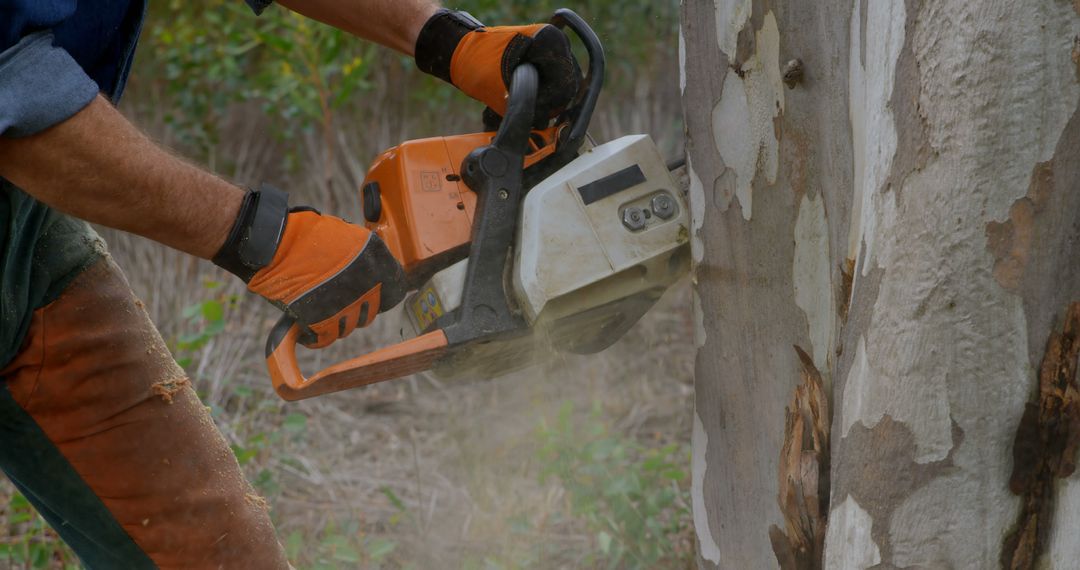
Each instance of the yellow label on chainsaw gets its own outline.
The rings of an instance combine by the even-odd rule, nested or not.
[[[444,314],[440,299],[433,287],[429,287],[420,291],[412,300],[411,305],[411,309],[415,318],[421,329],[425,329]]]

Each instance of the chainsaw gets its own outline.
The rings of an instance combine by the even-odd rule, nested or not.
[[[308,378],[301,371],[295,354],[302,328],[286,315],[272,330],[267,341],[267,365],[275,390],[285,400],[299,400],[428,371],[441,378],[492,378],[526,367],[553,351],[587,355],[604,350],[624,335],[689,268],[689,217],[684,198],[653,140],[647,135],[626,136],[604,144],[594,144],[587,132],[604,81],[605,55],[596,33],[574,11],[563,9],[555,12],[551,24],[574,32],[584,45],[589,59],[583,90],[564,113],[539,129],[533,113],[539,84],[537,71],[530,63],[517,67],[512,76],[505,115],[494,131],[405,142],[379,155],[360,189],[366,226],[379,235],[405,269],[411,294],[383,318],[399,313],[401,341],[327,368]]]

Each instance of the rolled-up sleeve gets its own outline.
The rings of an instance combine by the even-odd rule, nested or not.
[[[92,80],[66,50],[53,46],[53,34],[46,31],[27,35],[14,45],[0,53],[0,135],[10,137],[28,136],[46,129],[69,118],[88,105],[96,96],[99,90],[97,83]]]

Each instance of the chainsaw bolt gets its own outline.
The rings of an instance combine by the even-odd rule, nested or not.
[[[632,231],[637,231],[643,229],[646,224],[646,218],[643,211],[639,208],[635,207],[628,207],[623,212],[623,223],[626,228]]]
[[[671,196],[666,194],[662,194],[654,197],[651,202],[651,205],[653,212],[658,217],[665,220],[671,219],[675,214],[675,203]]]
[[[509,196],[509,192],[505,189],[500,189],[498,193],[499,198],[502,200],[507,200]]]

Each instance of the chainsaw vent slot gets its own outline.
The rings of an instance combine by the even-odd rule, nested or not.
[[[589,205],[600,200],[648,181],[639,165],[635,164],[617,172],[580,187],[578,190],[585,205]]]

